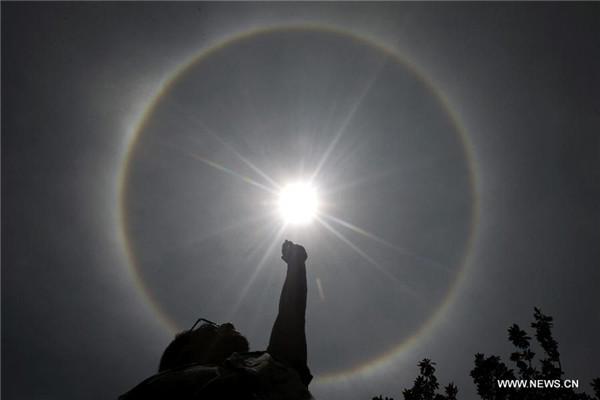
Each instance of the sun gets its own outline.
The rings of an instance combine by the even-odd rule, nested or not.
[[[318,203],[316,190],[310,185],[306,183],[295,183],[286,185],[280,193],[278,204],[281,216],[286,223],[299,224],[307,224],[313,221],[316,215]]]

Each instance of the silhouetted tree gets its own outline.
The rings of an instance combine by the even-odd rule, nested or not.
[[[558,380],[561,385],[564,373],[561,365],[558,344],[552,335],[553,318],[542,313],[540,309],[534,307],[534,321],[530,326],[535,329],[535,337],[544,353],[544,358],[539,359],[540,369],[532,364],[535,354],[531,349],[530,338],[517,324],[513,324],[508,330],[508,338],[518,350],[510,354],[510,360],[515,363],[518,371],[516,375],[501,362],[499,357],[491,356],[487,358],[482,354],[476,354],[475,359],[475,367],[470,373],[477,387],[477,393],[483,400],[543,400],[547,399],[576,400],[592,400],[592,397],[584,393],[575,393],[573,389],[564,387],[542,388],[523,387],[517,388],[503,388],[499,387],[498,381],[514,379],[528,381],[535,380],[554,381]],[[596,386],[592,383],[597,395]]]
[[[591,385],[594,390],[594,391],[596,398],[600,400],[600,377],[593,379]]]
[[[435,370],[434,364],[430,359],[425,359],[418,363],[420,370],[420,375],[415,380],[412,388],[403,390],[403,395],[405,400],[456,400],[456,396],[458,389],[451,383],[445,387],[445,395],[440,394],[435,392],[439,389],[439,385],[437,378],[434,374]]]
[[[498,356],[493,356],[486,357],[482,352],[475,355],[475,366],[470,374],[477,388],[477,393],[482,400],[600,400],[600,378],[595,378],[591,384],[595,398],[585,393],[576,393],[573,388],[557,387],[543,389],[527,387],[500,387],[499,381],[515,380],[530,381],[558,381],[562,384],[563,373],[557,341],[552,337],[553,318],[542,313],[540,309],[534,306],[534,321],[530,324],[535,331],[535,337],[543,352],[543,358],[539,358],[539,366],[535,365],[534,359],[536,354],[531,348],[531,337],[515,323],[508,330],[508,339],[516,347],[516,351],[510,354],[510,360],[515,364],[517,372],[507,367]],[[435,375],[435,363],[428,359],[424,359],[418,365],[420,369],[420,374],[415,380],[412,388],[403,390],[404,400],[457,400],[458,389],[451,383],[445,387],[445,394],[436,393],[439,388],[439,384]],[[372,400],[384,400],[381,395]]]
[[[516,374],[500,361],[500,357],[492,356],[487,358],[482,354],[476,354],[475,359],[475,368],[470,372],[477,387],[477,393],[483,399],[488,400],[534,400],[556,399],[567,400],[592,400],[592,397],[584,393],[576,393],[572,388],[556,387],[543,389],[530,387],[510,388],[499,388],[498,381],[512,379],[524,380],[528,382],[532,380],[557,381],[562,384],[561,378],[564,374],[560,360],[560,353],[558,349],[558,344],[552,335],[552,317],[546,315],[538,308],[534,306],[533,321],[530,326],[535,329],[535,337],[543,351],[543,357],[539,361],[540,366],[535,366],[533,362],[535,354],[531,349],[531,337],[515,323],[508,330],[508,339],[518,350],[510,354],[510,360],[515,363],[517,370]],[[594,379],[592,385],[598,397],[598,379]]]
[[[470,374],[474,381],[477,387],[477,394],[484,400],[509,399],[508,394],[511,389],[501,388],[497,385],[498,380],[504,380],[515,379],[513,372],[507,368],[505,364],[500,361],[500,357],[492,356],[485,358],[484,354],[479,353],[475,355],[475,367]]]

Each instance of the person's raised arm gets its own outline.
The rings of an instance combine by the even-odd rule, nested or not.
[[[287,264],[287,273],[281,294],[278,314],[272,330],[267,351],[278,360],[282,361],[298,371],[302,380],[307,386],[312,377],[307,366],[307,348],[305,330],[305,314],[307,298],[306,265],[307,253],[303,247],[286,240],[282,246],[282,258]]]

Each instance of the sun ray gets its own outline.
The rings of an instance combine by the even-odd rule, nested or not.
[[[274,250],[279,244],[277,240],[282,234],[287,226],[284,223],[274,236],[273,240],[265,253],[254,270],[250,278],[242,290],[239,297],[231,311],[229,315],[228,320],[232,319],[237,311],[242,302],[245,298],[250,288],[253,284],[258,274],[263,268],[267,260],[271,257]]]
[[[224,226],[223,225],[218,229],[206,234],[198,236],[190,237],[185,241],[173,246],[164,249],[165,253],[176,251],[202,243],[211,238],[224,234],[233,230],[237,230],[251,224],[256,223],[269,217],[271,215],[260,215],[258,216],[247,217],[242,219],[236,219],[235,222]]]
[[[362,229],[350,223],[330,215],[325,214],[321,214],[321,216],[327,219],[347,228],[368,238],[389,248],[411,257],[416,260],[439,269],[447,273],[451,273],[454,271],[446,266],[412,252],[403,247],[395,245],[379,237],[372,233]]]
[[[320,223],[328,230],[336,236],[356,252],[367,261],[374,266],[381,272],[393,280],[398,281],[398,278],[393,275],[377,262],[367,254],[355,245],[348,239],[338,232],[332,227],[324,221],[319,217],[317,217],[317,221]]]
[[[256,238],[256,244],[252,250],[248,255],[247,259],[253,259],[258,256],[256,255],[262,252],[264,248],[268,248],[274,244],[280,236],[284,228],[281,228],[281,225],[274,220],[276,219],[272,219],[271,222],[266,229],[268,232],[264,235],[254,235]],[[265,253],[263,254],[259,264],[264,262]]]
[[[316,282],[319,294],[321,301],[325,301],[324,292],[322,284],[321,279],[317,277],[316,280]]]
[[[274,195],[277,195],[277,191],[259,183],[239,173],[217,163],[207,159],[188,150],[174,145],[170,143],[164,142],[166,146],[168,146],[188,156],[209,166],[226,173],[243,181],[249,184],[259,188],[268,192]]]
[[[380,170],[376,172],[368,174],[359,178],[354,178],[338,184],[329,186],[326,191],[326,195],[331,195],[339,193],[349,189],[357,188],[366,183],[371,184],[374,182],[387,179],[390,177],[394,177],[396,178],[401,174],[406,172],[405,168],[394,167],[384,170]]]
[[[258,301],[255,302],[255,309],[257,312],[253,313],[250,324],[251,331],[255,330],[257,325],[260,321],[263,315],[262,311],[267,307],[268,301],[273,299],[272,294],[267,290],[261,290],[259,296]],[[265,282],[264,287],[271,287],[275,274],[268,274],[266,284]]]
[[[367,261],[374,266],[383,274],[388,277],[394,280],[395,283],[399,284],[402,288],[404,290],[416,300],[423,305],[427,305],[427,302],[422,299],[414,290],[404,283],[400,281],[397,277],[393,275],[377,262],[357,246],[344,236],[338,232],[320,217],[317,217],[316,220],[324,226],[328,230],[336,236],[343,242]]]
[[[255,309],[260,312],[253,313],[255,314],[251,321],[251,328],[254,329],[261,318],[260,310],[263,310],[267,302],[273,299],[272,293],[267,290],[259,290],[260,295],[258,301],[255,302]],[[274,235],[277,235],[273,241],[271,234],[263,235],[262,239],[257,244],[247,258],[252,260],[258,252],[269,246],[269,244],[282,242],[276,237],[281,234],[281,230]],[[263,283],[263,287],[271,287],[271,283],[272,283],[277,274],[269,273],[266,277],[266,283]],[[279,229],[277,224],[272,231]],[[232,312],[232,318],[234,316]]]
[[[357,99],[329,145],[317,165],[309,182],[314,182],[320,174],[322,168],[327,161],[341,138],[346,131],[346,128],[361,104],[369,92],[377,78],[381,69],[385,63],[385,58],[377,68],[366,84],[364,89],[361,95],[357,96]]]
[[[272,185],[278,190],[280,189],[279,184],[276,182],[265,173],[246,158],[242,155],[230,145],[223,140],[214,130],[209,127],[199,118],[193,113],[188,110],[183,108],[177,103],[170,101],[170,105],[171,104],[178,108],[179,112],[186,116],[194,123],[209,134],[223,146],[230,151],[244,163],[248,166]]]
[[[232,152],[243,162],[273,186],[278,190],[280,189],[280,185],[266,174],[230,145],[223,140],[213,131],[206,127],[205,128],[219,143]]]

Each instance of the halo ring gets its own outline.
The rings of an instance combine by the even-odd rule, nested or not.
[[[131,132],[125,146],[117,180],[118,204],[118,219],[120,238],[135,285],[154,312],[169,330],[174,333],[180,330],[162,308],[159,303],[145,286],[138,267],[127,229],[125,208],[128,177],[133,151],[149,117],[162,97],[177,80],[196,64],[225,48],[239,41],[279,31],[314,31],[342,36],[360,42],[385,54],[414,74],[440,104],[458,136],[465,156],[470,181],[471,215],[468,235],[465,242],[462,259],[455,280],[450,286],[435,312],[410,336],[397,345],[361,364],[331,373],[317,375],[315,381],[323,383],[343,381],[378,370],[387,366],[410,347],[415,345],[420,337],[431,329],[442,314],[449,309],[464,279],[465,273],[468,268],[477,225],[478,210],[479,212],[476,169],[474,167],[474,158],[464,129],[445,96],[428,76],[421,71],[417,66],[388,47],[349,31],[322,25],[276,25],[271,27],[253,29],[229,36],[203,50],[178,67],[169,77],[165,79],[144,109]]]

